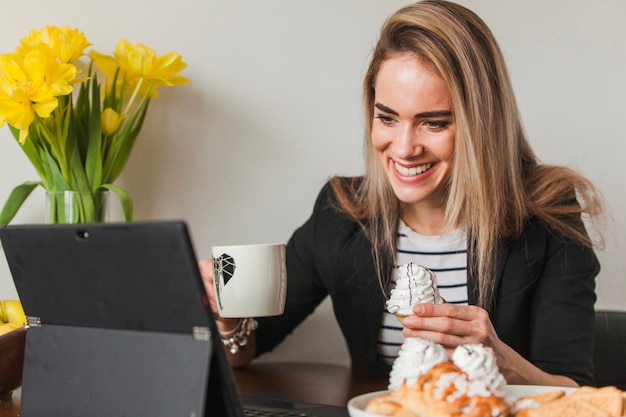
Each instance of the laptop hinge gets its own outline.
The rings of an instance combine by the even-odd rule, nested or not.
[[[207,327],[195,326],[194,325],[192,335],[193,333],[193,339],[196,341],[202,341],[209,342],[211,339],[211,332]]]
[[[27,319],[27,323],[29,327],[41,327],[41,319],[40,317],[32,316],[28,316]]]

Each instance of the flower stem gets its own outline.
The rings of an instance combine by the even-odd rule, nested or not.
[[[132,104],[136,98],[139,92],[144,81],[144,77],[141,77],[134,90],[128,102],[123,114],[127,114],[129,113],[132,106]]]

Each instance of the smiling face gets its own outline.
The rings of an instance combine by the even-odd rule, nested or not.
[[[445,83],[431,65],[425,64],[414,55],[406,53],[394,55],[382,63],[375,81],[375,94],[371,138],[372,144],[397,198],[403,203],[405,213],[422,206],[438,211],[443,214],[445,203],[445,186],[451,175],[454,150],[455,127],[452,121],[452,101]]]

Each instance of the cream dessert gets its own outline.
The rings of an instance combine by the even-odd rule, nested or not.
[[[366,407],[367,412],[388,416],[438,416],[507,417],[509,413],[509,405],[505,396],[506,383],[497,366],[494,352],[490,349],[478,344],[461,345],[455,349],[449,360],[443,347],[432,342],[418,338],[407,338],[400,350],[400,354],[393,364],[390,379],[389,391],[370,400]],[[416,379],[412,376],[420,374]]]
[[[485,386],[479,381],[471,380],[469,376],[455,364],[450,362],[443,362],[434,366],[425,374],[418,379],[417,383],[410,388],[404,386],[395,394],[395,398],[402,407],[403,411],[411,413],[403,415],[452,417],[461,416],[484,417],[508,417],[509,406],[505,398],[485,390]]]
[[[498,396],[504,396],[506,388],[506,381],[503,375],[501,374],[497,365],[495,355],[492,349],[480,344],[465,344],[457,347],[454,351],[451,358],[453,363],[465,372],[471,381],[483,383],[488,391]]]
[[[414,337],[407,337],[399,350],[399,354],[392,365],[392,369],[390,373],[389,390],[393,392],[398,390],[402,384],[410,387],[416,382],[418,378],[429,370],[433,366],[438,363],[446,361],[447,357],[445,349],[440,345],[425,339]]]
[[[395,287],[391,291],[390,296],[386,303],[387,311],[395,315],[401,323],[406,316],[412,315],[412,308],[415,304],[426,303],[430,303],[439,304],[443,302],[438,289],[436,276],[433,272],[422,266],[414,263],[409,263],[398,267],[398,273]]]

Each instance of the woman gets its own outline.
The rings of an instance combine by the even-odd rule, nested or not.
[[[457,4],[435,0],[410,5],[393,14],[384,25],[364,81],[364,97],[367,120],[365,176],[357,178],[332,178],[319,195],[311,218],[295,232],[288,244],[287,261],[289,284],[284,316],[259,319],[255,345],[232,356],[232,364],[246,364],[254,356],[273,349],[329,294],[354,367],[387,373],[404,335],[428,338],[450,349],[464,343],[482,343],[494,349],[498,364],[508,383],[571,386],[593,383],[593,333],[595,281],[599,266],[580,216],[601,214],[601,206],[593,185],[569,169],[539,164],[525,137],[503,57],[489,29],[474,13]],[[446,303],[417,305],[401,329],[384,310],[385,298],[394,284],[395,267],[413,260],[437,272]],[[254,332],[247,322],[219,319],[219,325],[226,338],[237,332]],[[210,261],[200,263],[209,297],[213,297]]]

